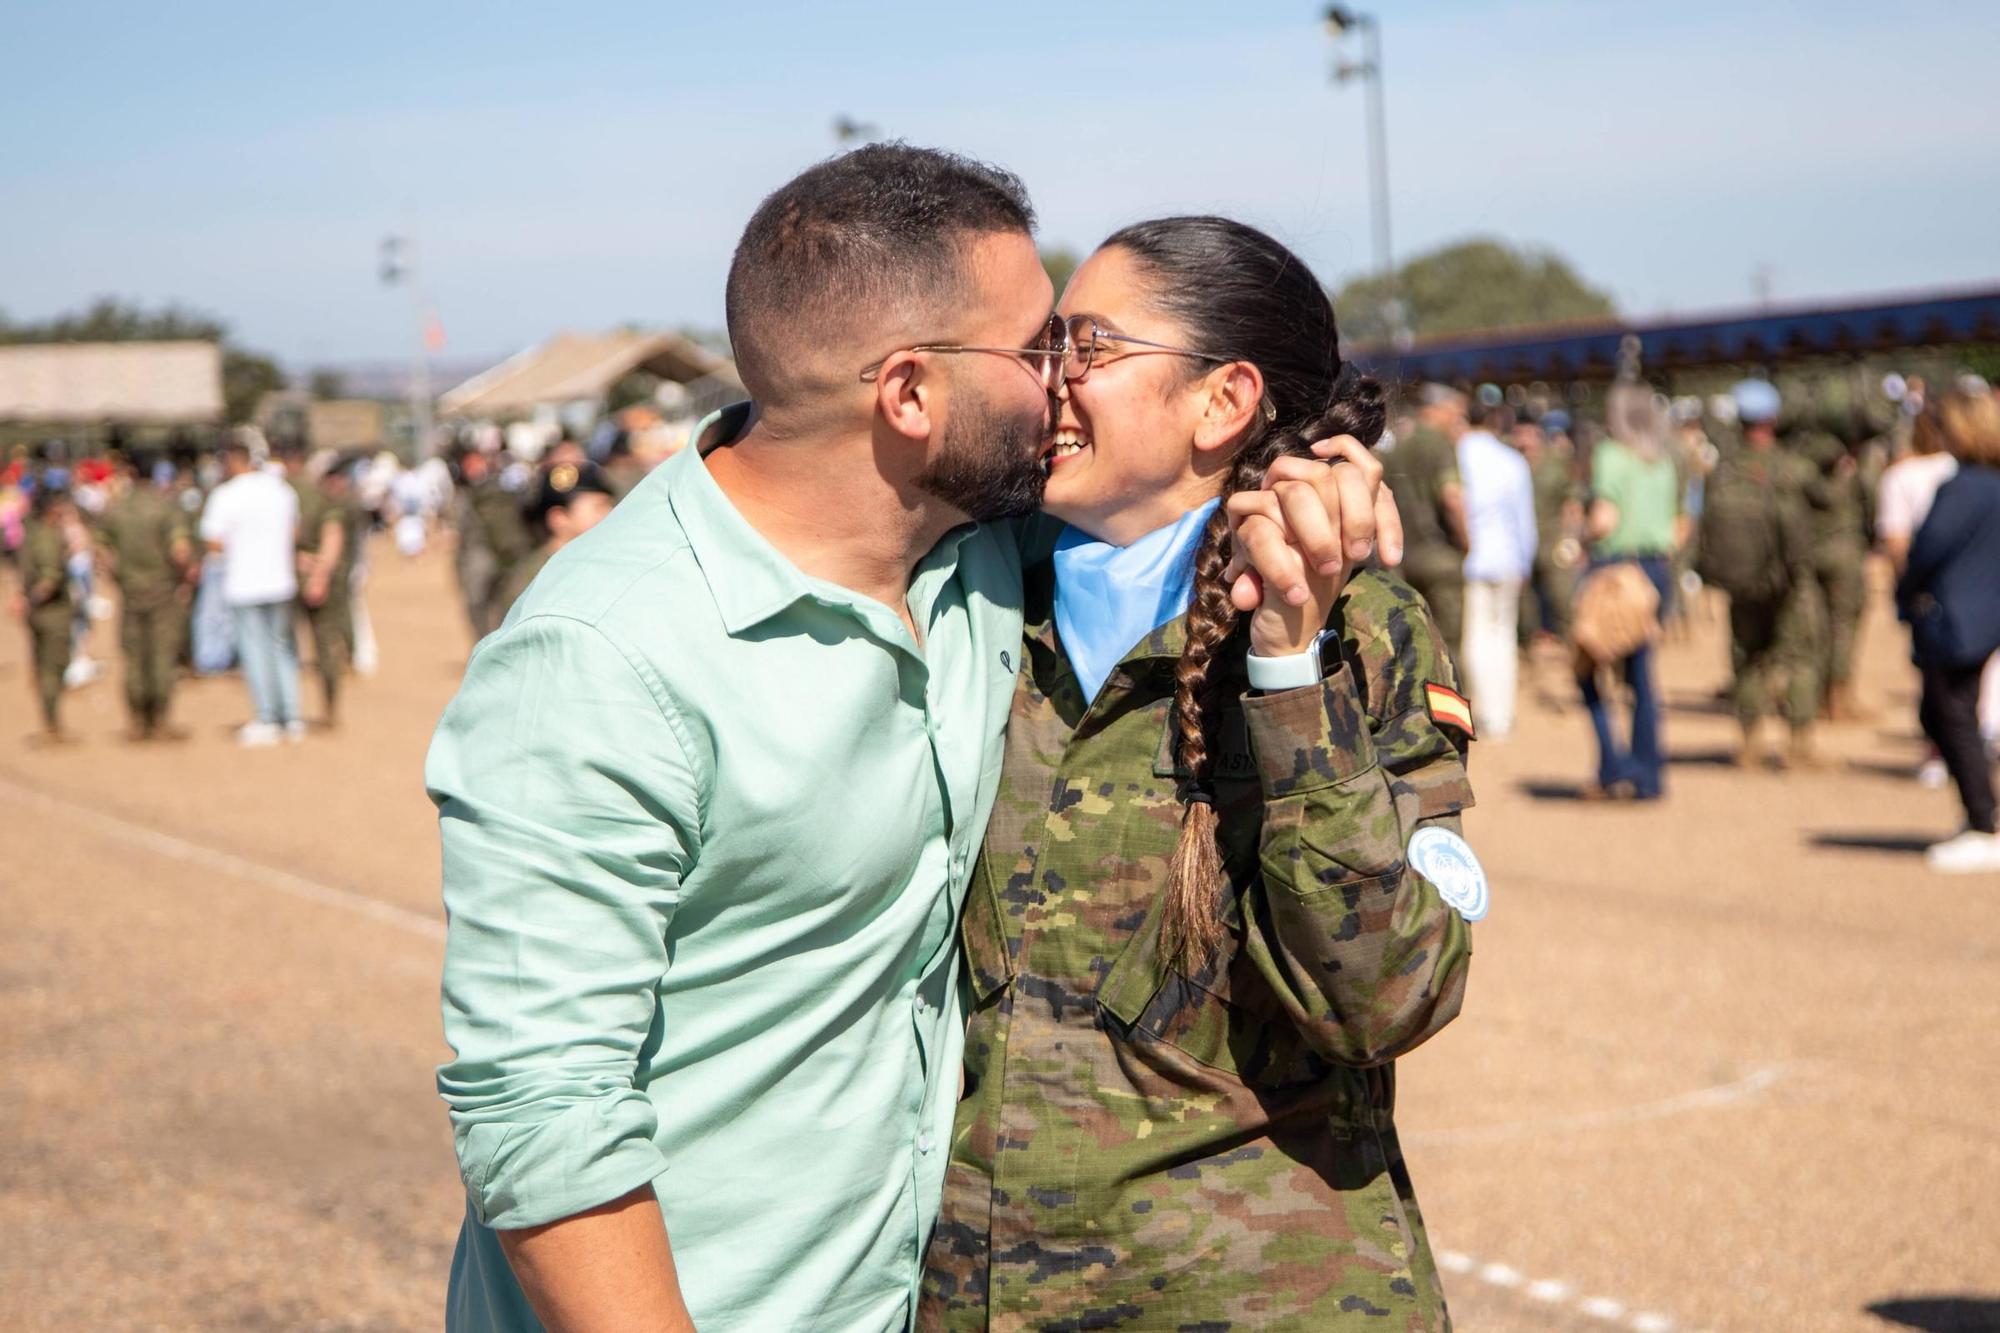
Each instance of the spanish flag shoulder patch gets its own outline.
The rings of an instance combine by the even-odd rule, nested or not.
[[[1425,689],[1426,705],[1432,720],[1439,725],[1452,727],[1463,733],[1467,739],[1477,739],[1468,701],[1460,694],[1440,684],[1427,683]]]

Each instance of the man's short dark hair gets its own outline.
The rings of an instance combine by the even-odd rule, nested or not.
[[[977,233],[1033,232],[1034,212],[1020,180],[1003,169],[943,151],[894,143],[870,145],[819,163],[767,197],[752,216],[736,249],[726,288],[726,318],[740,377],[755,400],[780,400],[812,380],[800,351],[840,330],[873,324],[894,313],[922,314],[962,295],[965,281],[964,244]]]

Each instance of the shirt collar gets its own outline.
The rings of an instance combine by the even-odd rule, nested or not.
[[[756,420],[755,404],[744,402],[722,408],[703,419],[691,434],[689,444],[663,466],[680,470],[669,478],[668,492],[673,511],[714,599],[727,633],[738,636],[802,600],[809,600],[865,617],[859,597],[831,584],[808,578],[742,516],[708,471],[703,458],[715,448],[726,447],[746,435]],[[952,565],[970,525],[948,532],[919,563],[919,575]]]

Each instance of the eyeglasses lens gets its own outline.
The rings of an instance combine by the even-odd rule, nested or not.
[[[1087,373],[1093,360],[1096,340],[1096,325],[1088,316],[1078,315],[1068,321],[1066,330],[1067,354],[1064,363],[1064,380],[1081,380]]]

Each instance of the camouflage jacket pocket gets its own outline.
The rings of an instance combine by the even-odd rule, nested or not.
[[[1107,972],[1097,995],[1111,1031],[1133,1043],[1158,1042],[1201,1066],[1258,1088],[1277,1088],[1321,1081],[1333,1067],[1316,1055],[1278,1010],[1274,999],[1233,936],[1242,918],[1232,902],[1232,935],[1217,957],[1191,975],[1166,962],[1160,947],[1161,900],[1156,900],[1148,917]]]
[[[990,856],[982,855],[977,863],[969,885],[961,922],[961,936],[966,962],[966,978],[975,1003],[982,1003],[1007,985],[1014,975],[1013,959],[1001,912],[1000,885]]]

